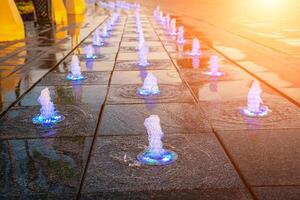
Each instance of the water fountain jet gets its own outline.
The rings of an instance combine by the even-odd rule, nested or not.
[[[148,60],[149,47],[145,44],[147,43],[143,43],[142,47],[141,48],[138,53],[138,66],[145,67],[149,65]]]
[[[184,32],[184,28],[185,27],[181,26],[179,27],[178,27],[177,42],[177,43],[181,45],[185,43]]]
[[[212,76],[223,76],[224,74],[224,72],[222,72],[218,71],[219,66],[218,63],[218,56],[214,55],[213,54],[210,58],[210,71],[208,72],[204,72],[204,74]]]
[[[162,137],[163,139],[164,134],[161,128],[160,122],[160,118],[156,115],[150,115],[149,117],[145,119],[144,124],[147,130],[149,146],[142,152],[137,156],[137,160],[141,163],[147,165],[167,165],[173,163],[177,158],[177,154],[172,151],[163,148]]]
[[[33,123],[36,124],[40,124],[44,126],[50,126],[63,120],[64,120],[64,116],[63,115],[59,115],[55,109],[53,102],[51,100],[50,93],[48,88],[46,88],[42,90],[40,95],[37,101],[38,101],[41,106],[40,113],[40,114],[35,116],[32,120]]]
[[[252,84],[252,85],[248,93],[247,102],[247,107],[245,107],[241,109],[241,113],[246,116],[253,117],[263,117],[268,115],[270,111],[268,107],[264,105],[263,106],[263,101],[261,98],[262,88],[261,90],[259,82],[255,80]]]
[[[194,38],[192,44],[192,51],[190,53],[191,56],[199,56],[201,55],[200,48],[200,43],[198,39],[196,38]]]
[[[94,59],[98,56],[95,55],[95,51],[92,45],[88,45],[84,47],[85,58],[88,59]]]
[[[70,72],[67,76],[67,80],[75,81],[80,80],[82,80],[86,78],[83,76],[81,72],[80,63],[79,59],[77,55],[73,55],[71,61],[71,74]]]
[[[160,92],[157,81],[157,78],[150,72],[149,71],[145,79],[144,80],[143,86],[140,88],[139,88],[138,92],[139,94],[144,96],[155,95],[159,94]]]
[[[172,36],[176,36],[177,35],[176,28],[176,19],[173,18],[171,21],[170,26],[170,33]]]

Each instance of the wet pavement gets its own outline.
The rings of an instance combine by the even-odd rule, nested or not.
[[[137,42],[135,31],[135,18],[133,12],[123,12],[105,46],[99,49],[100,57],[94,60],[86,60],[80,55],[82,72],[88,78],[80,82],[70,82],[65,79],[70,67],[71,52],[75,52],[82,56],[82,48],[92,41],[90,34],[105,18],[105,14],[86,29],[86,37],[78,46],[68,47],[64,55],[46,67],[36,79],[30,78],[28,86],[17,96],[15,90],[0,90],[5,98],[4,104],[12,107],[3,113],[0,122],[0,199],[85,199],[282,199],[300,199],[300,110],[298,105],[290,101],[268,85],[261,82],[264,103],[273,111],[269,115],[260,119],[242,116],[239,110],[247,104],[247,93],[255,77],[245,71],[234,62],[206,44],[202,45],[203,55],[198,58],[186,56],[185,52],[190,51],[193,32],[187,32],[187,44],[179,47],[164,31],[151,15],[141,14],[141,19],[147,44],[150,46],[149,60],[150,66],[145,69],[136,65],[137,54],[135,49]],[[150,114],[157,114],[160,118],[164,136],[164,146],[178,154],[178,161],[167,166],[145,166],[138,162],[136,156],[147,147],[147,134],[143,122]],[[45,127],[32,124],[31,120],[39,111],[39,105],[36,99],[45,87],[49,88],[52,99],[60,113],[65,116],[65,120],[51,127]],[[152,72],[157,78],[161,92],[159,96],[142,97],[137,94],[137,89],[141,87],[148,72]],[[209,70],[209,57],[214,54],[219,56],[220,71],[224,72],[224,76],[212,78],[202,73]],[[11,82],[1,81],[9,86],[17,88],[19,78]],[[38,73],[37,68],[23,67],[31,73]],[[62,45],[68,45],[70,41],[63,41]],[[12,77],[20,75],[15,72]]]

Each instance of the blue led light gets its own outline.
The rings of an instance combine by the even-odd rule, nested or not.
[[[254,112],[247,109],[249,108],[245,107],[241,109],[241,114],[242,114],[249,117],[264,117],[268,115],[270,111],[267,106],[261,106],[258,112]]]
[[[82,75],[83,74],[78,75],[74,75],[70,73],[70,74],[67,75],[66,79],[72,81],[74,81],[83,80],[87,78]]]
[[[177,158],[177,154],[169,150],[164,150],[164,152],[160,154],[155,154],[148,150],[145,150],[145,151],[141,153],[137,156],[137,160],[141,163],[147,165],[167,165],[173,163]]]
[[[208,71],[210,72],[203,72],[203,74],[215,77],[223,76],[224,74],[224,72],[213,72],[215,73]]]
[[[32,120],[33,123],[36,124],[40,124],[44,126],[50,126],[59,122],[63,121],[66,118],[62,115],[60,115],[56,113],[55,113],[49,118],[45,118],[39,114],[40,115],[36,115]]]
[[[151,91],[141,88],[139,88],[138,91],[139,94],[143,96],[157,95],[161,93],[160,92],[159,90],[149,90]]]
[[[141,67],[145,67],[149,65],[149,62],[144,62],[146,63],[138,63],[137,65]]]
[[[199,56],[203,54],[201,52],[193,53],[195,52],[190,52],[189,55],[192,56]]]
[[[94,59],[98,57],[94,54],[92,55],[85,55],[85,58],[88,59]]]

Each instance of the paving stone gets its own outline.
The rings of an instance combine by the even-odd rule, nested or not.
[[[139,71],[114,71],[112,76],[112,80],[111,84],[142,84],[148,72],[150,72],[154,74],[158,80],[158,84],[171,84],[182,83],[182,82],[176,70],[152,70],[144,71],[146,70],[143,70]]]
[[[77,105],[82,104],[86,104],[91,106],[95,106],[96,110],[103,103],[107,92],[107,86],[103,85],[81,85],[65,86],[61,86],[49,86],[48,89],[49,89],[51,98],[54,104],[66,105],[69,104]],[[17,105],[22,106],[26,106],[41,105],[36,101],[40,95],[41,90],[45,88],[44,86],[36,86],[19,101]]]
[[[138,50],[136,50],[136,45],[135,47],[131,47],[121,46],[120,49],[120,53],[131,53],[135,52],[134,53],[138,52]],[[165,49],[161,46],[159,47],[149,47],[149,52],[163,52],[164,50]]]
[[[254,192],[257,197],[258,200],[298,200],[300,197],[300,187],[298,186],[283,186],[279,187],[255,187],[253,188]]]
[[[299,155],[300,147],[300,129],[284,129],[282,126],[282,129],[256,130],[247,129],[249,130],[225,131],[217,131],[227,150],[249,184],[253,186],[257,186],[270,185],[274,186],[295,185],[300,185],[300,153]]]
[[[181,85],[160,84],[159,87],[160,93],[159,95],[147,96],[143,96],[139,94],[138,93],[138,89],[143,85],[111,85],[108,97],[106,104],[112,104],[145,103],[147,104],[152,103],[175,102],[178,103],[183,102],[190,103],[194,102],[193,95],[192,97],[191,93],[186,86],[182,85]]]
[[[55,138],[39,139],[17,140],[0,140],[0,151],[1,155],[0,160],[1,171],[0,188],[0,199],[63,199],[62,197],[69,199],[74,199],[78,190],[85,164],[87,159],[88,153],[92,140],[91,138],[78,137],[76,138]],[[59,196],[61,198],[55,198]]]
[[[70,81],[66,79],[68,73],[63,73],[51,72],[38,83],[38,86],[48,86],[63,85],[67,86],[74,85],[107,85],[109,80],[110,74],[112,73],[108,72],[94,72],[86,71],[81,73],[86,77],[86,79],[79,81]]]
[[[246,100],[237,100],[218,102],[201,102],[200,105],[203,109],[205,113],[212,125],[214,129],[219,131],[226,130],[244,130],[251,129],[249,130],[258,129],[273,129],[296,128],[300,128],[300,112],[298,108],[294,105],[286,101],[285,99],[279,98],[275,95],[269,95],[270,98],[265,98],[264,103],[271,111],[268,116],[262,117],[248,117],[241,114],[241,109],[248,105]]]
[[[136,160],[136,156],[146,148],[147,142],[146,134],[143,136],[132,136],[98,137],[96,141],[94,150],[90,162],[84,182],[82,193],[105,192],[118,192],[149,191],[156,190],[157,192],[162,191],[202,189],[215,190],[242,190],[243,186],[236,173],[220,148],[215,138],[211,134],[191,135],[169,135],[164,137],[164,148],[175,151],[178,155],[178,160],[174,163],[170,165],[161,167],[140,165]],[[243,196],[240,193],[236,196]]]
[[[90,136],[94,135],[100,109],[100,105],[98,106],[98,110],[96,110],[96,107],[83,104],[77,105],[73,105],[56,105],[56,108],[59,114],[62,114],[65,118],[64,120],[50,127],[40,126],[42,125],[36,125],[32,123],[32,118],[40,113],[40,106],[20,106],[11,108],[0,120],[0,139],[14,139],[25,138],[48,137],[59,137],[66,136],[70,137],[77,136]]]
[[[204,132],[210,132],[211,130],[210,126],[204,115],[202,110],[198,106],[197,104],[181,103],[171,103],[169,104],[136,104],[114,105],[106,105],[104,109],[99,131],[99,135],[133,135],[144,134],[145,130],[144,123],[145,118],[146,118],[153,114],[157,115],[160,117],[163,130],[164,130],[165,134],[194,134]]]
[[[82,194],[80,199],[85,200],[113,199],[118,200],[125,200],[129,199],[134,200],[146,200],[150,199],[161,200],[196,200],[194,199],[201,200],[210,200],[214,199],[223,200],[230,200],[235,199],[244,200],[253,199],[241,189],[229,189],[219,188],[217,189],[195,189],[187,190],[173,189],[169,191],[154,190],[150,191],[149,190],[145,191],[137,191],[119,192],[113,191],[115,192],[104,192],[86,193]]]
[[[171,69],[175,69],[173,63],[168,59],[164,60],[149,60],[149,65],[146,67],[140,67],[137,65],[137,61],[117,61],[115,68],[116,71],[128,71],[126,70],[131,71],[150,70],[155,70],[159,69],[164,70]]]
[[[80,63],[81,71],[112,71],[114,67],[114,61],[106,61],[88,60],[81,60]],[[70,72],[71,68],[70,64],[71,60],[69,59],[66,60],[53,71],[56,72]]]
[[[169,59],[169,58],[168,54],[164,51],[160,52],[149,52],[148,57],[149,62],[151,60],[158,60]],[[138,53],[136,52],[130,52],[128,53],[119,53],[117,58],[119,61],[128,60],[137,60],[138,58]]]

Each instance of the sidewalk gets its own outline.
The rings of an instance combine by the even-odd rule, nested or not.
[[[300,137],[300,111],[298,107],[266,85],[261,83],[264,103],[272,110],[269,116],[261,118],[251,118],[240,115],[240,109],[247,104],[247,94],[252,82],[255,78],[208,45],[202,45],[202,55],[199,60],[183,55],[190,50],[194,35],[191,31],[186,33],[187,42],[183,49],[179,49],[172,39],[150,15],[141,14],[145,38],[150,49],[149,58],[150,66],[145,69],[136,66],[137,53],[135,49],[137,42],[134,12],[123,13],[105,47],[99,49],[102,56],[92,61],[85,60],[82,55],[82,48],[92,42],[91,28],[85,40],[73,50],[80,53],[81,66],[87,79],[79,83],[71,83],[65,79],[70,67],[71,54],[58,61],[59,65],[43,77],[8,110],[0,120],[0,147],[1,163],[0,198],[16,199],[20,196],[29,199],[185,199],[271,199],[298,199],[300,192],[300,159],[299,155]],[[148,145],[144,119],[155,113],[160,117],[164,138],[164,147],[178,153],[178,160],[174,163],[164,167],[140,165],[135,158]],[[59,112],[65,116],[65,120],[51,128],[40,127],[31,123],[32,117],[39,112],[40,107],[36,99],[45,87],[49,88],[53,100]],[[137,90],[142,84],[148,72],[152,72],[157,78],[161,93],[159,96],[143,97],[137,95]],[[218,54],[220,69],[225,75],[218,78],[211,78],[202,73],[209,70],[209,57]]]

